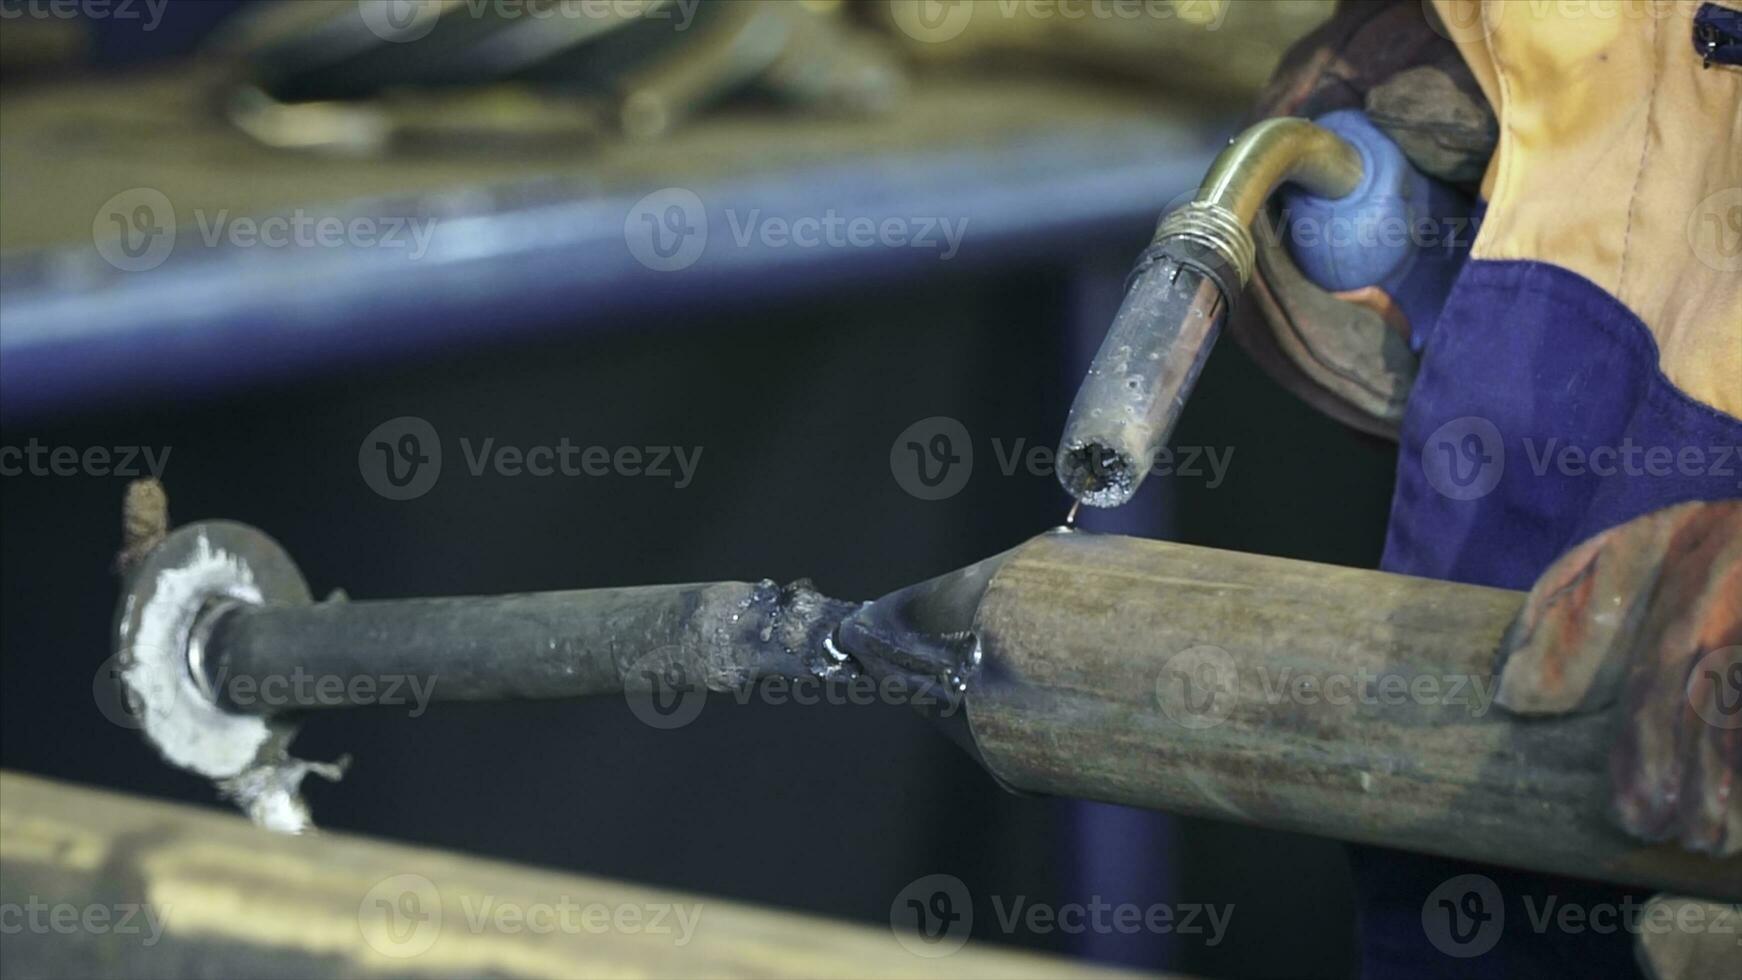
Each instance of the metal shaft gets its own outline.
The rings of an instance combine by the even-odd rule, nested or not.
[[[730,690],[765,676],[825,676],[833,667],[823,643],[855,604],[829,599],[801,585],[780,586],[766,581],[570,591],[514,595],[234,607],[220,612],[200,646],[206,686],[226,710],[265,715],[293,708],[341,707],[376,702],[387,690],[417,690],[434,700],[500,700],[565,698],[618,693],[639,683]]]

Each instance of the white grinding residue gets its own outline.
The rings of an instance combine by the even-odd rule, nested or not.
[[[129,615],[123,618],[121,641],[122,678],[137,698],[143,732],[170,763],[215,780],[221,791],[244,809],[257,824],[279,832],[300,833],[310,826],[309,814],[297,791],[302,778],[309,770],[336,780],[338,767],[291,760],[284,750],[291,731],[260,717],[226,712],[206,696],[190,676],[187,659],[189,637],[202,606],[222,598],[258,605],[263,599],[250,568],[239,558],[217,548],[202,534],[188,563],[159,572],[150,598],[139,611],[136,630],[128,636]]]

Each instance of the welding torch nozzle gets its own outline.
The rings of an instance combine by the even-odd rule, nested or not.
[[[1115,507],[1128,501],[1136,492],[1174,428],[1227,315],[1254,271],[1256,247],[1250,228],[1275,188],[1290,182],[1319,198],[1338,201],[1358,195],[1370,171],[1363,148],[1322,125],[1294,117],[1263,121],[1240,134],[1215,159],[1191,202],[1161,218],[1153,241],[1138,260],[1122,304],[1075,398],[1057,455],[1059,482],[1076,501],[1095,507]]]

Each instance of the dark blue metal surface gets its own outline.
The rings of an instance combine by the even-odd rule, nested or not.
[[[425,254],[414,259],[407,249],[216,244],[184,215],[169,258],[150,271],[125,272],[106,262],[92,244],[8,256],[0,270],[0,416],[9,421],[131,399],[204,391],[462,344],[485,344],[539,328],[605,330],[632,317],[694,313],[852,282],[891,280],[1022,258],[1054,258],[1066,264],[1087,245],[1143,234],[1170,197],[1197,180],[1213,148],[1196,133],[1157,124],[931,154],[883,157],[690,185],[706,213],[707,245],[692,265],[664,272],[639,261],[628,246],[637,207],[656,186],[609,192],[555,182],[304,209],[309,216],[402,217],[435,223]],[[958,255],[943,261],[938,250],[901,246],[771,246],[756,236],[739,243],[746,222],[832,215],[904,222],[916,233],[928,217],[966,223]]]

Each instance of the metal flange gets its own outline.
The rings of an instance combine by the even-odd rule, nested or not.
[[[258,825],[297,834],[311,827],[309,812],[298,789],[309,772],[337,780],[344,764],[313,763],[292,758],[287,751],[297,726],[282,718],[230,713],[218,705],[213,678],[202,662],[202,640],[219,612],[239,605],[310,604],[310,592],[295,564],[274,540],[252,527],[226,520],[185,525],[167,536],[133,567],[116,613],[114,640],[121,681],[132,696],[144,735],[170,764],[213,780],[222,795],[236,802]]]

